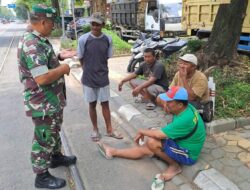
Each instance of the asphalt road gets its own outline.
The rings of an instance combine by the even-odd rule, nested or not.
[[[96,144],[90,140],[90,135],[92,126],[88,114],[88,106],[83,100],[82,85],[71,75],[66,77],[68,105],[65,109],[64,114],[64,122],[63,127],[72,153],[78,157],[77,167],[83,182],[86,190],[122,190],[135,189],[142,190],[149,189],[153,178],[155,174],[160,172],[159,168],[148,158],[137,160],[115,159],[111,161],[103,158],[97,150]],[[0,190],[30,190],[34,189],[34,180],[35,176],[32,171],[30,161],[30,152],[33,133],[33,125],[30,118],[27,118],[25,115],[22,97],[23,86],[19,81],[16,56],[18,39],[24,29],[24,25],[11,24],[5,29],[0,31],[5,37],[0,38],[0,44],[4,51],[9,45],[11,37],[15,35],[14,41],[1,73],[0,74],[0,140]],[[98,124],[103,137],[101,140],[111,145],[122,148],[122,147],[133,146],[131,141],[124,132],[125,139],[121,140],[105,137],[105,127],[101,112],[100,106],[98,104]],[[111,68],[110,75],[112,86],[117,84],[121,75],[119,74],[124,70],[117,65]],[[59,168],[49,171],[53,174],[60,177],[66,178],[67,168]],[[64,189],[70,189],[72,183],[68,183]],[[119,124],[112,124],[119,128]]]

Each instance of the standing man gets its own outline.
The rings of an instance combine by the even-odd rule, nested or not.
[[[128,81],[133,89],[132,94],[132,95],[136,97],[140,94],[142,95],[141,100],[145,101],[149,101],[148,102],[146,106],[146,109],[150,110],[155,108],[155,101],[158,94],[165,92],[168,88],[168,83],[167,76],[165,70],[164,65],[156,60],[155,53],[154,49],[150,48],[148,48],[144,50],[144,61],[135,72],[130,74],[121,80],[118,87],[119,91],[123,90],[122,89],[123,84]],[[143,79],[141,79],[135,78],[139,75],[143,75]]]
[[[102,29],[105,24],[105,19],[101,13],[97,12],[92,15],[90,19],[91,27],[91,31],[83,35],[79,38],[78,47],[78,56],[83,69],[83,73],[81,81],[83,85],[85,101],[89,102],[89,113],[93,127],[93,130],[91,134],[91,139],[94,141],[100,141],[100,135],[97,124],[97,114],[96,109],[97,101],[100,101],[102,109],[102,111],[106,126],[107,136],[112,137],[119,139],[124,138],[118,132],[113,130],[111,124],[111,118],[109,106],[109,101],[110,93],[108,73],[108,60],[112,55],[112,39],[108,36],[102,33]]]
[[[66,186],[66,180],[52,176],[47,169],[51,168],[55,168],[59,166],[68,166],[76,163],[76,156],[64,156],[61,152],[61,141],[59,133],[60,131],[63,119],[63,109],[66,104],[66,98],[64,74],[69,74],[70,70],[69,66],[65,64],[61,65],[58,60],[63,60],[74,56],[76,52],[65,50],[56,56],[52,46],[46,37],[49,36],[54,26],[55,13],[55,9],[47,7],[39,4],[32,7],[32,11],[30,15],[30,30],[26,31],[19,43],[18,50],[18,65],[21,81],[24,85],[24,100],[26,115],[33,118],[32,119],[35,126],[34,131],[34,135],[32,147],[31,158],[33,170],[36,175],[35,182],[35,187],[40,188],[56,189]]]

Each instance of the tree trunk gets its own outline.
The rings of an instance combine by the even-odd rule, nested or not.
[[[205,70],[210,67],[214,66],[218,66],[222,67],[225,65],[229,65],[232,60],[236,59],[237,55],[237,47],[239,40],[244,19],[245,18],[248,0],[231,0],[231,4],[226,4],[220,5],[217,14],[212,30],[211,34],[207,43],[202,49],[201,51],[197,53],[199,60],[199,66],[201,70]]]
[[[57,17],[60,17],[60,10],[59,1],[57,0],[51,0],[52,7],[56,9],[56,13]]]
[[[94,12],[100,12],[104,15],[106,15],[106,0],[97,0],[93,1],[94,0],[90,1],[92,2],[93,9],[92,7],[93,11]]]

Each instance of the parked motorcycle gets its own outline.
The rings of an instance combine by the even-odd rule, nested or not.
[[[156,56],[157,58],[162,54],[166,57],[177,51],[186,45],[186,41],[176,38],[169,38],[161,39],[159,35],[155,34],[157,35],[152,35],[152,37],[146,39],[140,44],[139,42],[141,41],[138,41],[136,46],[133,46],[132,50],[131,48],[132,56],[127,67],[127,72],[134,72],[136,68],[138,68],[140,64],[144,61],[143,53],[146,48],[151,48],[155,50],[156,52]]]

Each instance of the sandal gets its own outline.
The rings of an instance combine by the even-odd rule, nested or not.
[[[97,131],[93,131],[90,136],[92,141],[96,142],[100,140],[101,136],[99,132]]]
[[[103,156],[108,160],[114,159],[113,158],[113,156],[110,156],[106,154],[106,151],[102,143],[98,142],[97,145],[97,147],[102,156]]]
[[[113,129],[112,133],[108,134],[105,135],[108,137],[112,137],[116,139],[123,139],[123,137],[118,131],[114,130]]]
[[[146,104],[146,109],[149,110],[154,110],[156,106],[154,103],[151,102]]]
[[[145,99],[142,97],[135,97],[134,102],[137,103],[149,103],[150,101],[151,100]]]
[[[160,178],[161,174],[156,174],[156,175],[153,181],[151,186],[151,190],[163,190],[165,185],[165,181],[161,179]]]

